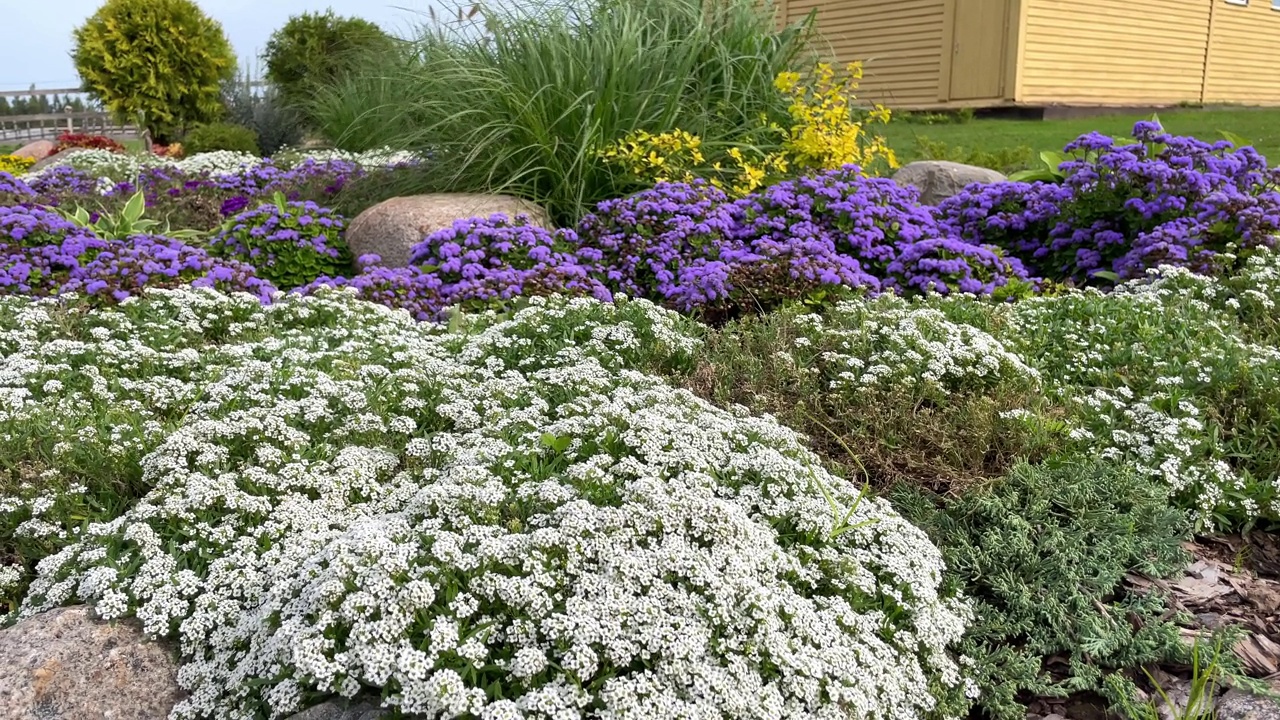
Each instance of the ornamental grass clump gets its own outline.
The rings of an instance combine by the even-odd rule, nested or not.
[[[573,253],[578,244],[578,237],[570,230],[549,230],[532,224],[525,214],[510,218],[501,213],[485,218],[459,219],[447,228],[432,233],[411,249],[408,263],[440,278],[443,300],[449,305],[460,305],[466,309],[500,308],[516,297],[554,294],[587,295],[607,302],[612,296],[608,290]]]
[[[172,639],[182,658],[177,682],[189,693],[174,709],[174,717],[288,716],[333,694],[350,697],[368,689],[401,713],[489,718],[566,716],[776,718],[846,717],[914,720],[935,708],[937,694],[963,683],[948,649],[960,640],[968,617],[964,604],[939,593],[941,556],[924,535],[850,481],[824,471],[795,434],[771,420],[724,412],[628,365],[690,352],[677,318],[639,300],[610,307],[589,299],[533,301],[533,307],[449,334],[336,290],[260,306],[251,299],[187,290],[157,293],[105,313],[60,315],[57,306],[0,300],[0,342],[21,400],[0,412],[0,447],[9,458],[36,432],[58,463],[42,471],[41,487],[84,487],[68,504],[101,492],[91,458],[122,453],[138,459],[138,500],[68,536],[40,563],[20,610],[22,617],[76,599],[92,602],[104,618],[137,617],[146,631]],[[32,532],[59,528],[32,483],[15,485],[1,523],[29,517]],[[84,432],[87,397],[100,407],[140,407],[120,432]],[[66,372],[69,350],[74,364],[96,369],[82,381]]]
[[[397,47],[376,55],[317,92],[308,111],[331,141],[344,150],[366,150],[387,145],[431,157],[414,171],[392,179],[381,198],[426,192],[499,192],[524,197],[546,208],[560,226],[571,226],[597,203],[640,189],[634,177],[612,168],[598,156],[602,149],[638,129],[658,133],[681,130],[697,135],[707,145],[736,142],[760,126],[762,116],[782,123],[787,119],[787,100],[773,85],[774,79],[801,60],[812,37],[812,16],[781,29],[771,5],[748,0],[708,3],[697,0],[594,0],[584,3],[541,2],[485,6],[474,21],[447,27],[425,28],[409,53]],[[781,138],[761,138],[776,145]]]
[[[256,267],[259,275],[283,290],[305,286],[320,277],[347,274],[354,262],[342,236],[346,224],[342,217],[312,202],[289,202],[278,192],[273,201],[234,215],[208,244],[211,252],[221,257],[234,258]]]

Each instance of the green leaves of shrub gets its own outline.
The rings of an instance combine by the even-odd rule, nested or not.
[[[201,125],[187,133],[183,140],[183,150],[188,155],[217,151],[231,151],[257,154],[259,151],[258,134],[252,129],[228,123],[219,122]]]
[[[112,213],[103,208],[98,213],[98,217],[95,222],[92,214],[78,204],[73,212],[63,212],[64,217],[79,226],[93,230],[95,234],[104,239],[123,239],[138,235],[157,234],[180,240],[196,239],[204,234],[199,231],[191,229],[171,230],[168,222],[144,217],[146,206],[144,193],[140,190],[132,195],[119,213]]]
[[[1074,691],[1104,691],[1104,677],[1118,670],[1187,656],[1175,623],[1163,618],[1167,608],[1161,598],[1126,593],[1122,581],[1130,571],[1163,578],[1181,569],[1188,559],[1179,544],[1190,536],[1186,515],[1169,507],[1167,486],[1103,461],[1080,460],[1040,466],[1020,465],[986,491],[972,490],[959,497],[937,497],[913,487],[899,486],[890,496],[898,510],[926,531],[944,552],[949,582],[974,602],[976,619],[961,651],[975,661],[974,676],[982,693],[976,704],[995,720],[1022,720],[1027,714],[1019,695],[1062,696]],[[1049,660],[1064,658],[1068,664],[1050,669]]]
[[[221,111],[221,82],[235,75],[235,55],[220,25],[205,15],[192,0],[108,0],[85,24],[75,30],[73,60],[86,89],[116,115],[130,121],[140,120],[156,139],[166,139],[170,133],[191,123],[214,119]]]

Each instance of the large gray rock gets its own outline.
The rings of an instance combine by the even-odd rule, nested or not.
[[[1234,688],[1227,691],[1217,702],[1217,720],[1280,720],[1280,700],[1259,695],[1251,694]]]
[[[88,606],[57,608],[25,619],[13,626],[0,631],[0,720],[164,720],[183,694],[176,682],[177,664],[174,655],[163,644],[147,641],[135,622],[105,622],[97,620]]]
[[[391,712],[383,710],[376,702],[359,700],[349,701],[336,699],[330,700],[288,717],[286,720],[379,720],[391,716]]]
[[[920,203],[928,205],[933,205],[960,192],[964,187],[972,183],[993,183],[1007,180],[1006,176],[994,170],[947,161],[928,160],[909,163],[898,170],[892,178],[902,186],[914,186],[920,190]]]
[[[392,198],[363,211],[349,224],[346,233],[346,241],[355,256],[375,254],[381,257],[381,265],[389,267],[407,266],[411,248],[431,233],[450,226],[456,220],[502,213],[513,219],[518,214],[527,214],[532,224],[551,228],[550,219],[545,210],[530,202],[510,196],[477,194],[429,194]]]

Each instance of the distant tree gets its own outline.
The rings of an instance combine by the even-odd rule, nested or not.
[[[14,115],[20,115],[31,114],[30,105],[28,99],[24,97],[18,97],[13,100],[12,105]]]
[[[277,88],[284,103],[296,108],[304,107],[315,86],[327,84],[343,73],[358,58],[368,53],[395,49],[395,40],[375,24],[363,19],[335,15],[331,9],[323,13],[305,13],[292,17],[269,38],[262,57],[266,64],[266,79]]]
[[[206,16],[192,0],[108,0],[85,24],[74,31],[75,47],[72,56],[86,91],[122,120],[141,121],[156,141],[165,142],[191,125],[217,119],[221,111],[221,83],[234,75],[237,62],[220,24]]]
[[[10,103],[7,97],[0,96],[0,116],[6,116],[11,114],[11,108]]]

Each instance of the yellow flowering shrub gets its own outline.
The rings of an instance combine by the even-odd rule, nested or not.
[[[802,83],[799,73],[782,73],[775,79],[775,87],[792,98],[788,110],[793,123],[785,133],[783,146],[794,166],[814,170],[834,169],[849,163],[857,164],[865,170],[892,169],[898,167],[896,156],[883,137],[865,132],[868,124],[888,124],[891,114],[887,107],[876,103],[861,119],[854,119],[855,108],[851,105],[858,82],[863,77],[861,63],[856,62],[848,64],[844,80],[837,80],[835,71],[828,63],[817,64],[811,84]]]
[[[6,172],[12,175],[19,175],[26,172],[35,162],[33,158],[21,157],[10,154],[0,155],[0,172]]]
[[[790,127],[785,128],[762,117],[760,131],[772,139],[766,145],[777,149],[766,151],[744,140],[721,149],[705,147],[699,137],[682,129],[656,134],[642,130],[631,133],[599,152],[605,162],[622,168],[644,182],[688,182],[701,177],[732,195],[743,196],[791,172],[834,169],[847,164],[858,164],[866,173],[899,167],[897,158],[883,137],[866,132],[867,124],[888,123],[891,112],[879,103],[864,113],[850,104],[862,72],[859,62],[848,65],[844,79],[838,79],[831,65],[818,64],[809,83],[803,82],[799,73],[782,73],[775,79],[775,88],[789,97]]]

